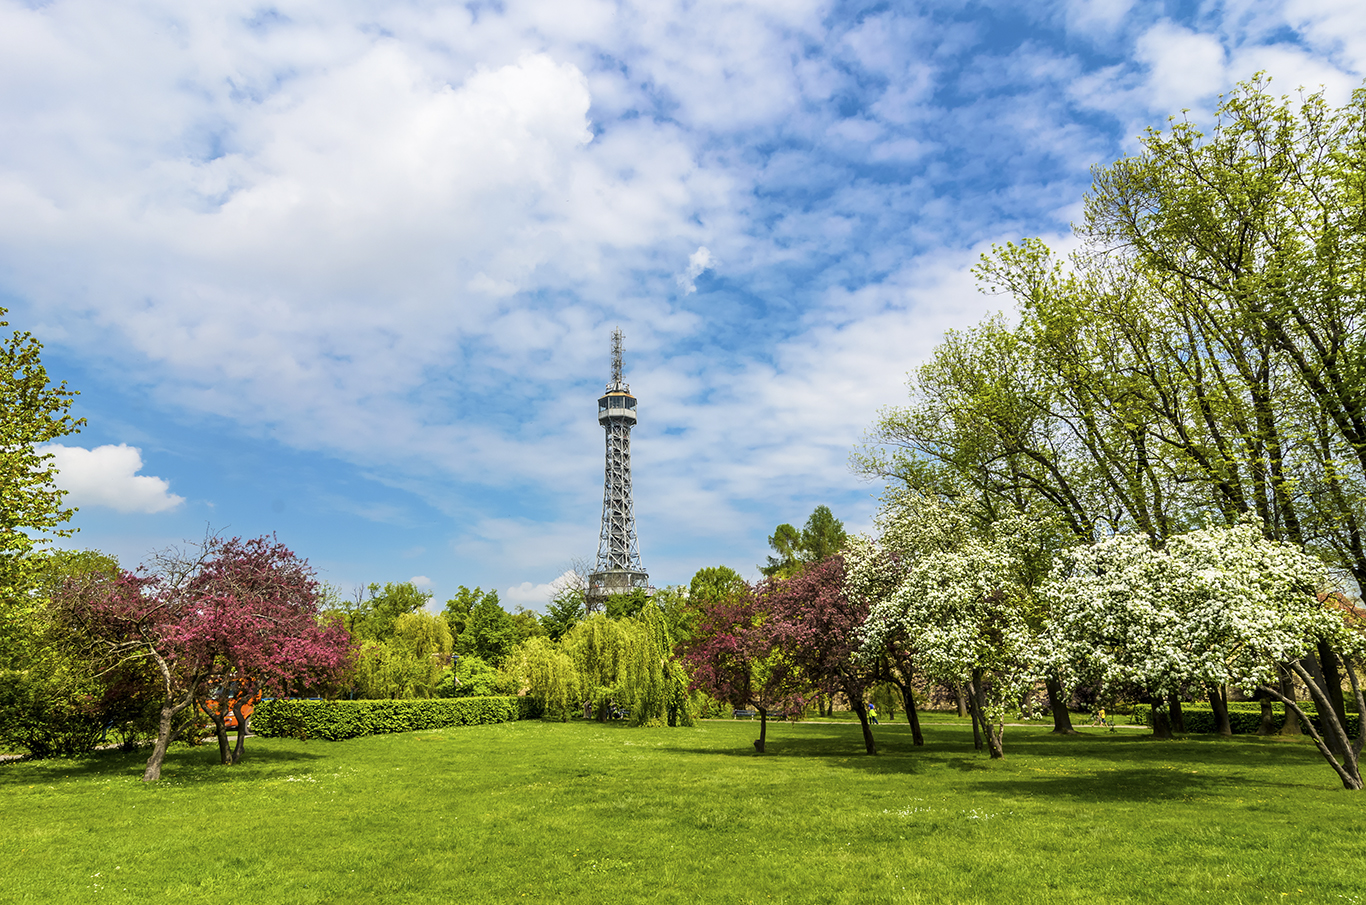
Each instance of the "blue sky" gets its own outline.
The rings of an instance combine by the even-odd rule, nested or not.
[[[977,293],[968,269],[990,244],[1032,235],[1065,246],[1093,167],[1134,151],[1136,135],[1184,109],[1205,122],[1220,92],[1264,69],[1280,92],[1321,85],[1341,103],[1366,73],[1366,20],[1352,2],[1137,3],[1078,0],[1050,3],[596,2],[138,2],[0,2],[0,294],[12,325],[41,338],[50,374],[78,390],[87,428],[55,450],[80,532],[71,544],[110,551],[133,567],[152,550],[215,530],[247,536],[275,532],[345,594],[361,583],[417,579],[443,601],[461,584],[498,589],[506,604],[543,607],[551,581],[596,552],[604,450],[594,402],[608,376],[610,329],[626,333],[626,376],[641,402],[632,453],[641,555],[656,584],[685,583],[698,567],[723,563],[753,575],[773,527],[827,503],[853,530],[868,527],[879,490],[850,473],[846,459],[882,407],[904,401],[906,377],[948,329],[970,325],[1003,302]]]

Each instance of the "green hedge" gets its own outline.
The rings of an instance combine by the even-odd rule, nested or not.
[[[1228,706],[1230,724],[1234,734],[1257,734],[1261,725],[1260,706],[1259,702],[1230,702]],[[1210,705],[1182,704],[1182,711],[1187,733],[1217,733],[1217,723]],[[1134,724],[1152,726],[1151,705],[1134,705],[1131,720]],[[1358,730],[1359,718],[1355,712],[1348,712],[1345,730],[1354,738]],[[1299,702],[1299,706],[1314,723],[1316,728],[1320,728],[1313,703]],[[1275,702],[1272,706],[1278,728],[1284,722],[1284,706]]]
[[[470,725],[490,724],[538,717],[540,709],[532,699],[524,697],[483,697],[477,698],[402,700],[294,700],[276,699],[261,701],[250,718],[251,730],[262,736],[338,740],[370,735]]]

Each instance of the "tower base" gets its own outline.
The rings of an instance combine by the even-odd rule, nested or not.
[[[590,603],[604,600],[611,595],[630,594],[639,589],[649,592],[648,574],[642,571],[626,570],[607,570],[594,572],[589,575],[587,596]]]

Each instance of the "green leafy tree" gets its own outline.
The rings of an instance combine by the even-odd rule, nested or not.
[[[455,595],[446,602],[443,612],[453,636],[458,639],[464,632],[471,613],[476,606],[489,596],[496,602],[498,598],[496,591],[485,592],[479,587],[472,589],[460,584]]]
[[[512,673],[501,671],[474,654],[455,658],[455,663],[444,671],[436,692],[437,697],[472,697],[510,695],[518,693],[520,684],[516,677],[516,669]]]
[[[634,617],[642,612],[649,600],[649,596],[644,589],[637,588],[628,594],[615,594],[608,596],[605,602],[604,611],[609,619],[621,619]]]
[[[674,644],[665,614],[655,602],[648,600],[636,619],[632,619],[620,685],[620,703],[630,706],[632,725],[661,726],[693,725],[688,696],[689,677],[682,667],[673,657]]]
[[[730,599],[739,594],[747,593],[749,589],[747,584],[740,574],[727,566],[722,565],[715,567],[704,567],[694,574],[689,584],[688,595],[689,599],[700,606]]]
[[[841,552],[847,543],[847,536],[841,521],[835,518],[831,510],[826,505],[818,505],[800,531],[790,524],[779,525],[769,540],[770,545],[779,556],[768,556],[768,563],[760,569],[766,576],[783,578],[792,576],[808,565],[820,562]]]
[[[569,630],[586,616],[585,598],[580,588],[565,588],[558,591],[547,606],[547,611],[541,618],[541,623],[551,641],[558,642]]]
[[[527,694],[541,702],[544,709],[544,717],[549,720],[568,721],[572,713],[581,706],[583,681],[570,654],[559,644],[552,642],[549,637],[537,637],[530,640],[517,651],[518,669],[527,687]]]
[[[414,663],[415,686],[410,696],[424,698],[434,696],[436,687],[452,658],[453,640],[446,621],[442,616],[420,610],[401,615],[395,621],[393,638],[389,643],[404,657]]]
[[[614,699],[625,670],[625,660],[631,641],[632,626],[628,620],[610,620],[604,613],[598,612],[577,623],[562,639],[561,647],[570,657],[579,680],[578,700],[586,718],[596,713],[599,720],[606,719],[608,704]]]
[[[354,599],[339,606],[343,624],[357,640],[386,641],[393,637],[397,621],[402,616],[423,610],[431,600],[432,592],[420,590],[410,582],[384,584],[372,583],[363,591],[358,590]]]
[[[532,638],[548,635],[547,629],[542,625],[540,615],[534,611],[518,605],[512,616],[515,631],[514,636],[514,647]]]
[[[456,642],[456,651],[462,656],[473,654],[495,665],[502,665],[515,648],[518,640],[517,626],[511,614],[502,608],[495,590],[482,595],[465,620],[465,625]]]
[[[34,578],[38,606],[29,625],[28,654],[20,668],[0,668],[0,745],[26,750],[39,757],[88,753],[112,729],[127,747],[154,732],[156,690],[153,678],[142,663],[121,663],[110,669],[102,669],[82,655],[81,637],[55,613],[49,602],[67,589],[114,581],[121,572],[116,558],[96,551],[53,550],[41,555]]]
[[[0,344],[0,499],[4,500],[0,510],[0,668],[24,668],[42,600],[34,588],[43,563],[33,554],[52,537],[69,536],[73,530],[59,527],[69,520],[74,510],[63,506],[63,492],[54,485],[56,473],[51,454],[42,452],[40,445],[77,432],[85,422],[68,414],[76,392],[68,390],[65,382],[52,386],[40,358],[41,344],[28,332],[15,331]],[[10,324],[0,319],[0,328]],[[0,307],[0,318],[7,312]]]

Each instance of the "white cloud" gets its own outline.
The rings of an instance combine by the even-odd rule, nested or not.
[[[432,587],[433,583],[431,579],[424,575],[418,575],[410,578],[408,582],[420,589],[428,589]]]
[[[273,25],[246,26],[259,8],[244,0],[202,5],[54,0],[35,9],[0,1],[0,285],[72,359],[96,360],[111,379],[147,387],[149,409],[213,416],[295,448],[334,455],[460,519],[447,544],[453,563],[493,563],[509,577],[544,574],[595,549],[603,445],[591,402],[606,375],[607,330],[618,322],[627,333],[627,376],[643,401],[635,451],[637,510],[647,568],[686,575],[692,553],[658,552],[683,534],[730,546],[741,571],[764,554],[741,545],[771,529],[773,505],[799,521],[816,495],[858,491],[844,459],[880,407],[903,400],[905,375],[947,328],[965,326],[999,303],[976,295],[966,270],[982,237],[1058,230],[1084,189],[1088,165],[1113,159],[1122,141],[1184,106],[1198,107],[1258,64],[1271,66],[1286,91],[1300,78],[1348,84],[1362,57],[1363,20],[1350,2],[1263,4],[1221,7],[1175,23],[1126,0],[1059,0],[1060,31],[984,40],[981,22],[889,11],[851,16],[821,0],[562,0],[481,6],[398,4],[369,8],[291,0]],[[350,501],[338,488],[334,508],[410,529],[426,518],[409,499]],[[698,293],[697,277],[726,261],[726,291]],[[550,583],[509,587],[508,599],[543,604]],[[1076,54],[1068,30],[1105,42],[1104,55]],[[1286,20],[1308,36],[1298,46],[1284,41]]]
[[[519,606],[528,609],[544,612],[546,606],[554,596],[566,587],[571,585],[577,581],[577,574],[571,568],[550,582],[536,584],[528,581],[506,588],[500,595],[500,601],[506,609],[512,610]]]
[[[1200,32],[1169,22],[1161,22],[1146,31],[1138,40],[1136,46],[1137,58],[1148,67],[1149,73],[1144,90],[1149,109],[1177,114],[1181,109],[1195,107],[1200,102],[1228,87],[1225,51],[1219,36]]]
[[[705,271],[714,267],[715,262],[709,250],[704,246],[700,246],[688,259],[688,265],[684,273],[677,277],[677,283],[683,290],[685,295],[690,294],[696,291],[695,279]]]
[[[51,454],[58,473],[56,482],[58,487],[68,492],[67,501],[76,506],[103,506],[127,513],[159,513],[175,509],[185,501],[183,497],[170,493],[170,483],[162,478],[137,474],[143,466],[140,449],[123,444],[101,446],[91,449],[52,444],[39,447],[39,452]]]

